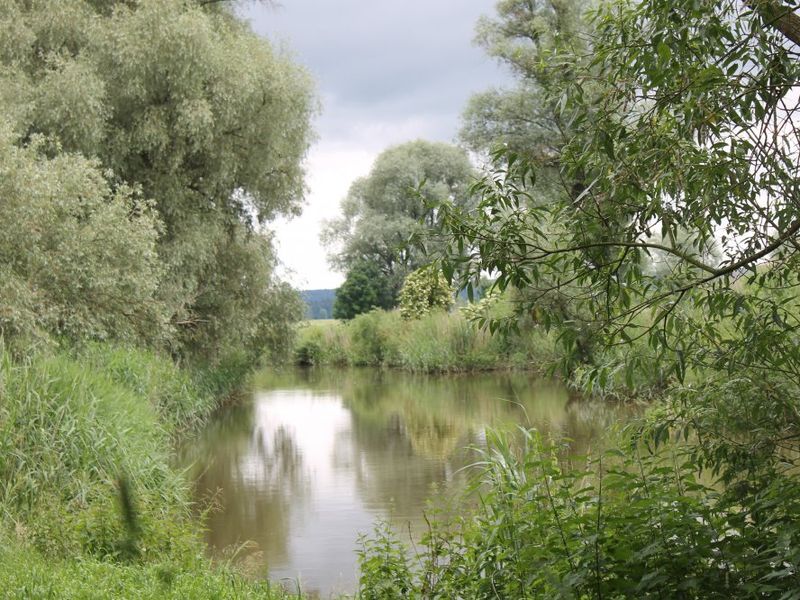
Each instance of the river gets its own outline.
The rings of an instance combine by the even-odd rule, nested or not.
[[[468,481],[476,454],[466,448],[485,445],[484,428],[523,425],[570,441],[570,451],[581,455],[600,442],[610,427],[627,419],[632,408],[574,399],[561,384],[524,375],[503,373],[450,376],[426,376],[378,370],[312,370],[260,373],[242,404],[225,410],[182,448],[181,457],[189,468],[199,506],[216,505],[205,517],[210,552],[219,558],[234,560],[253,576],[281,580],[290,589],[319,594],[323,598],[354,591],[357,579],[356,554],[358,535],[370,532],[377,518],[390,521],[406,540],[421,530],[426,503],[437,498],[458,496]]]

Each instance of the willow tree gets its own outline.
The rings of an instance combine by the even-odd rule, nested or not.
[[[28,147],[34,139],[42,156],[81,155],[96,161],[112,191],[127,185],[152,202],[159,222],[158,253],[164,272],[151,302],[162,306],[171,347],[178,352],[199,350],[212,357],[223,347],[252,348],[262,339],[263,312],[277,283],[274,275],[275,257],[269,239],[260,235],[261,226],[277,215],[298,214],[303,194],[303,159],[310,142],[309,118],[315,107],[309,76],[238,20],[227,3],[184,2],[176,0],[144,0],[136,3],[65,0],[60,3],[13,0],[0,6],[0,99],[17,147]]]
[[[617,377],[631,383],[643,373],[658,370],[678,401],[671,417],[662,421],[659,437],[672,426],[700,433],[702,456],[733,480],[747,470],[792,463],[782,448],[800,439],[797,402],[800,377],[798,273],[800,254],[799,152],[800,20],[791,6],[775,1],[668,2],[651,0],[603,3],[592,16],[591,54],[552,52],[544,56],[543,69],[575,76],[547,96],[572,131],[559,150],[559,169],[566,188],[552,203],[533,205],[538,165],[527,160],[504,160],[480,185],[482,203],[471,213],[445,204],[440,209],[451,239],[445,266],[463,276],[463,284],[489,270],[498,274],[497,286],[512,286],[529,291],[517,315],[535,312],[537,299],[557,290],[565,294],[574,308],[593,316],[596,340],[609,350],[604,361],[594,365],[586,381],[595,390]],[[667,272],[652,272],[645,259],[651,253],[670,258]],[[574,336],[562,335],[566,352],[576,351]],[[559,325],[560,313],[540,315],[551,325]],[[689,371],[703,383],[685,386]],[[464,262],[462,248],[470,248],[470,259]]]
[[[472,95],[464,112],[460,139],[471,151],[488,154],[493,148],[503,147],[543,166],[556,166],[560,150],[569,135],[569,124],[562,120],[551,92],[562,87],[575,76],[575,69],[555,70],[547,68],[550,58],[563,53],[574,57],[584,55],[589,44],[590,25],[585,17],[588,0],[500,0],[496,6],[496,15],[484,17],[477,23],[476,42],[490,56],[508,68],[513,78],[513,87],[492,89]]]
[[[387,306],[395,306],[405,275],[425,264],[427,259],[419,249],[409,244],[411,237],[423,237],[436,226],[438,217],[433,205],[449,199],[457,206],[468,206],[472,204],[470,186],[474,179],[474,171],[465,151],[451,145],[418,140],[389,148],[378,156],[369,175],[354,182],[342,202],[342,216],[328,223],[322,237],[332,249],[330,257],[333,266],[346,272],[370,262],[386,278],[389,289]]]

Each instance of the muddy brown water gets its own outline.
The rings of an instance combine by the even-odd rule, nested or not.
[[[252,576],[281,580],[287,587],[327,598],[354,591],[357,580],[358,535],[370,533],[377,519],[387,520],[407,539],[423,529],[423,512],[430,501],[462,493],[473,471],[468,467],[477,457],[473,448],[485,446],[485,428],[522,425],[571,440],[571,453],[584,454],[601,441],[611,427],[627,420],[633,411],[628,407],[576,399],[559,383],[519,374],[500,373],[450,376],[425,376],[374,370],[315,370],[264,372],[255,378],[253,389],[241,405],[226,409],[181,449],[181,461],[188,466],[200,506],[213,497],[218,507],[205,517],[206,539],[211,553],[222,560],[234,560]]]

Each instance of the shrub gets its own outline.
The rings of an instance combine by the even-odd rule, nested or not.
[[[324,346],[323,333],[318,327],[308,326],[301,330],[296,344],[294,350],[294,357],[295,363],[301,366],[314,366],[324,364]]]
[[[454,302],[454,293],[444,276],[438,271],[430,267],[424,267],[409,274],[406,278],[400,293],[400,313],[403,319],[408,320],[418,319],[437,308],[447,310],[451,308]]]
[[[374,310],[357,316],[348,325],[348,332],[350,341],[349,348],[349,360],[352,365],[358,366],[383,365],[386,359],[393,354],[390,345],[396,338],[399,323],[396,314],[378,310]]]
[[[361,590],[368,598],[391,598],[391,594],[369,595],[379,574],[405,587],[403,597],[468,598],[702,598],[760,597],[793,598],[800,587],[800,500],[800,487],[795,479],[774,473],[753,487],[724,489],[703,483],[698,477],[698,466],[685,446],[662,446],[660,452],[647,452],[637,440],[589,461],[585,471],[562,466],[553,447],[546,446],[535,432],[525,431],[519,446],[511,436],[492,433],[480,464],[481,502],[461,516],[433,523],[417,564],[409,568],[407,554],[385,528],[363,545]]]

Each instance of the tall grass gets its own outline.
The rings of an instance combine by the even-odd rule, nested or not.
[[[459,313],[434,312],[418,320],[404,321],[397,311],[376,310],[359,316],[348,322],[309,323],[300,331],[295,352],[296,363],[308,365],[375,366],[401,368],[416,372],[458,372],[513,368],[543,369],[555,360],[555,337],[537,329],[516,338],[500,338],[478,328]]]
[[[362,600],[390,600],[401,590],[403,598],[721,598],[797,598],[800,587],[800,524],[800,488],[795,478],[775,474],[754,488],[724,489],[706,484],[698,478],[698,467],[689,448],[673,444],[651,453],[634,440],[588,462],[585,470],[562,467],[557,452],[533,432],[523,432],[521,445],[518,436],[491,434],[481,461],[477,462],[480,502],[431,521],[430,533],[413,555],[402,547],[389,529],[378,526],[375,536],[362,542],[360,596]]]
[[[162,424],[157,404],[89,364],[83,364],[66,355],[41,356],[22,364],[14,364],[8,354],[3,354],[0,378],[3,400],[0,410],[0,508],[5,523],[13,523],[20,538],[45,552],[65,555],[84,553],[99,556],[113,556],[120,553],[129,536],[118,510],[118,483],[122,477],[128,481],[139,508],[143,533],[143,547],[152,552],[171,550],[185,536],[168,524],[186,522],[189,516],[186,490],[183,481],[169,468],[170,436],[169,427]]]
[[[241,381],[241,373],[233,368],[234,373],[228,374],[224,365],[213,369],[179,369],[171,359],[148,350],[97,343],[85,345],[75,353],[75,360],[98,373],[102,374],[115,384],[123,387],[151,406],[157,411],[161,423],[174,433],[179,434],[203,423],[218,404],[220,396],[228,392],[233,386],[232,380]]]
[[[180,370],[169,359],[144,351],[97,344],[71,352],[31,355],[19,362],[0,349],[0,598],[277,598],[283,595],[265,584],[250,583],[231,572],[212,569],[204,556],[204,546],[191,510],[188,482],[170,466],[174,435],[200,423],[215,405],[214,390],[222,389],[230,374],[208,371],[199,375]]]

